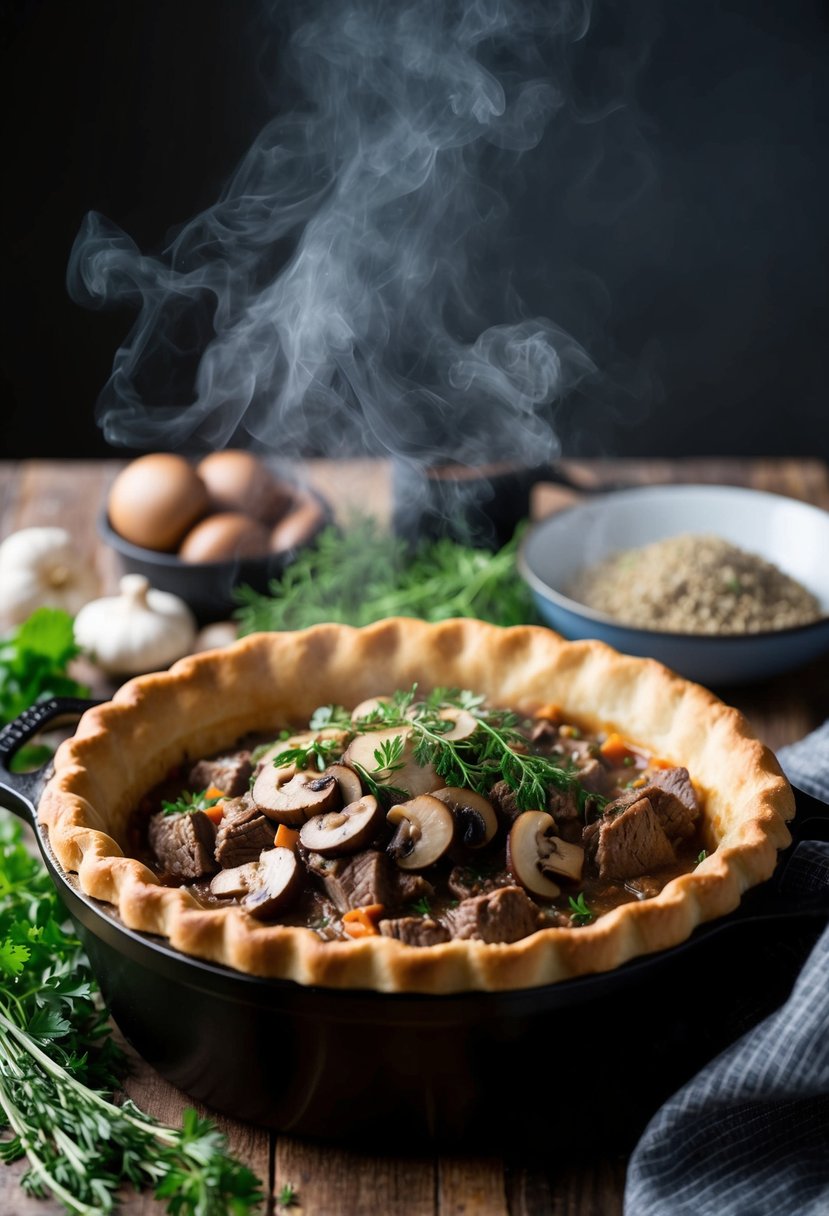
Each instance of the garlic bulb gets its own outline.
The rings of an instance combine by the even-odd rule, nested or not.
[[[92,601],[79,612],[74,623],[75,641],[106,672],[118,675],[134,675],[164,668],[191,651],[196,633],[196,623],[191,611],[181,599],[168,593],[152,589],[144,575],[130,574],[120,580],[120,595]]]
[[[27,527],[11,534],[0,545],[0,618],[13,625],[21,623],[37,608],[43,606],[63,609],[73,615],[97,593],[97,582],[93,570],[83,561],[67,531],[59,527]]]

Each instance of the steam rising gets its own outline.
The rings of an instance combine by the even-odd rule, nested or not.
[[[68,273],[69,293],[88,307],[138,306],[139,313],[98,403],[99,419],[108,441],[133,447],[207,448],[245,441],[281,454],[367,450],[426,463],[448,458],[470,464],[505,457],[536,464],[555,454],[554,403],[594,368],[584,350],[548,318],[524,316],[505,276],[492,287],[506,215],[497,184],[537,145],[565,99],[556,74],[567,46],[587,32],[589,0],[466,0],[456,4],[435,0],[302,5],[281,72],[291,71],[305,96],[302,109],[275,118],[261,131],[216,204],[186,224],[159,255],[144,255],[127,235],[96,212],[87,215],[72,251]]]

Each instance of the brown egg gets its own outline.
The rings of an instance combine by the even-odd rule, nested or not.
[[[239,512],[223,512],[207,516],[187,534],[179,550],[181,560],[190,563],[234,560],[240,558],[267,555],[269,543],[269,533],[266,527],[250,516]]]
[[[291,507],[273,528],[270,535],[270,547],[273,552],[281,552],[309,542],[325,523],[325,511],[317,500],[311,495],[298,492]]]
[[[286,507],[289,493],[272,475],[262,460],[252,453],[243,450],[230,449],[211,453],[199,463],[196,470],[207,488],[212,508],[217,511],[235,511],[245,513],[265,523],[272,523]]]
[[[191,527],[208,509],[207,491],[191,465],[183,457],[170,453],[156,453],[143,456],[131,462],[114,480],[108,499],[108,512],[111,525],[127,542],[158,551],[174,550]]]

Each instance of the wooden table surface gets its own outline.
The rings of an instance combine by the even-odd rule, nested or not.
[[[276,1197],[285,1182],[297,1187],[299,1206],[290,1209],[297,1216],[361,1216],[368,1210],[383,1216],[610,1216],[621,1213],[626,1163],[623,1155],[600,1151],[587,1167],[534,1158],[464,1157],[437,1152],[425,1158],[396,1158],[348,1152],[218,1118],[234,1151],[259,1174],[269,1199],[264,1212],[277,1212]],[[22,527],[46,523],[68,527],[81,551],[97,567],[103,592],[114,588],[119,574],[115,557],[98,543],[95,519],[120,462],[0,462],[0,538]],[[711,460],[563,462],[564,471],[587,483],[631,483],[689,482],[745,485],[786,494],[829,509],[829,471],[823,463],[804,460]],[[793,675],[726,692],[725,696],[744,712],[763,741],[774,749],[802,736],[829,715],[829,661],[819,661]],[[388,518],[390,488],[388,466],[371,461],[321,462],[310,463],[307,476],[346,516],[350,507],[372,510],[382,519]],[[188,1100],[135,1057],[135,1072],[126,1085],[128,1093],[153,1115],[175,1124]],[[52,1216],[64,1209],[54,1201],[29,1199],[17,1186],[23,1166],[0,1167],[0,1212],[5,1216]],[[552,487],[537,487],[532,513],[545,514],[573,500],[571,492]],[[165,1208],[150,1196],[129,1194],[122,1205],[125,1216],[154,1216]]]

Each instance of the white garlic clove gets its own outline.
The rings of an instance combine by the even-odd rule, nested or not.
[[[75,640],[94,662],[106,672],[116,675],[134,675],[162,669],[192,651],[196,634],[196,622],[189,608],[180,598],[152,588],[144,575],[130,574],[123,577],[120,583],[120,595],[92,601],[79,612],[74,624]]]
[[[0,619],[10,625],[18,625],[40,606],[62,609],[73,615],[98,592],[97,579],[90,565],[83,560],[68,532],[60,527],[45,526],[25,528],[11,534],[0,545]]]

